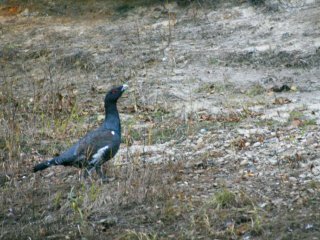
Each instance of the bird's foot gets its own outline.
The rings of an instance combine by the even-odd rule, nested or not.
[[[92,174],[92,170],[89,169],[88,171],[88,169],[84,169],[82,176],[83,179],[87,179],[90,178],[91,179]]]
[[[101,182],[104,183],[109,183],[109,178],[106,176],[102,177],[101,178]]]
[[[112,177],[103,176],[105,177],[101,177],[100,179],[102,183],[109,183],[114,181],[116,179],[114,177],[110,178]]]

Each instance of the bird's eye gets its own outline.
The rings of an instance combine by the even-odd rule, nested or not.
[[[115,89],[114,89],[110,92],[112,92],[112,94],[115,94],[119,91]]]

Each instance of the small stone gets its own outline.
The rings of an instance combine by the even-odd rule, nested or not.
[[[279,198],[275,199],[271,200],[271,201],[274,205],[278,205],[282,203],[283,203],[283,199],[282,198]]]
[[[275,137],[276,138],[271,138],[265,141],[266,142],[271,143],[275,143],[279,142],[279,139]]]
[[[41,140],[40,143],[42,146],[48,145],[50,142],[51,141],[45,140]]]
[[[257,147],[261,145],[261,143],[259,142],[257,142],[253,144],[252,147]]]
[[[305,227],[306,230],[313,228],[313,224],[307,224]]]
[[[45,220],[45,223],[49,224],[54,222],[54,220],[55,220],[53,216],[49,214],[49,215],[46,216],[44,220]]]
[[[301,174],[300,173],[299,178],[304,179],[307,177],[306,174]]]
[[[264,208],[269,204],[266,202],[262,203],[261,204],[260,202],[259,207]]]
[[[221,164],[228,161],[228,157],[223,157],[225,158],[219,158],[216,162],[219,164]]]
[[[248,159],[253,159],[253,153],[249,152],[246,152],[245,155]]]
[[[240,166],[244,166],[248,164],[248,161],[249,160],[245,159],[240,162]]]
[[[278,163],[277,159],[273,158],[270,158],[269,161],[272,165],[277,165]]]
[[[203,147],[204,149],[204,144],[202,143],[195,145],[194,149],[198,151],[202,149]]]
[[[185,168],[189,169],[187,168],[194,168],[192,167],[198,168],[203,166],[203,162],[201,161],[197,161],[199,162],[187,162],[185,166]]]
[[[296,183],[298,181],[297,178],[293,177],[290,177],[288,178],[290,182],[292,182]]]
[[[127,81],[128,80],[131,78],[131,73],[128,69],[126,72],[125,70],[124,77]]]
[[[54,175],[55,173],[56,172],[52,171],[50,172],[46,175],[43,177],[48,178]]]
[[[245,145],[246,147],[250,146],[250,142],[246,142]]]
[[[307,145],[311,145],[317,142],[317,139],[315,137],[311,137],[307,139],[306,138],[305,144]]]
[[[97,223],[101,224],[106,227],[110,227],[116,225],[118,221],[119,220],[115,217],[106,217],[108,218],[103,218],[97,221]]]
[[[203,167],[204,167],[203,161],[198,161],[194,163],[193,166],[198,168]]]
[[[203,138],[199,138],[197,141],[197,145],[204,143],[203,142]]]
[[[23,10],[20,14],[20,16],[26,17],[30,15],[29,13],[29,9],[27,8]]]
[[[207,130],[203,128],[200,130],[201,135],[202,134],[203,134],[207,132]]]
[[[245,136],[245,137],[249,137],[250,135],[250,134],[249,130],[245,129],[237,129],[238,133]]]
[[[100,121],[104,120],[105,116],[106,115],[100,114],[97,116],[97,120]]]
[[[312,194],[314,194],[316,192],[312,189],[307,189],[308,192]]]

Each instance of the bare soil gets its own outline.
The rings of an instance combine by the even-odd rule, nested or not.
[[[320,1],[266,1],[256,5],[257,1],[180,1],[179,2],[136,1],[74,1],[67,3],[56,1],[23,2],[9,1],[0,4],[0,191],[1,200],[0,211],[0,239],[245,239],[320,239],[320,132]],[[32,165],[58,154],[103,120],[103,96],[111,86],[127,83],[130,89],[119,102],[123,131],[123,143],[117,156],[105,165],[105,170],[112,181],[103,184],[95,175],[90,179],[81,179],[81,169],[57,167],[36,174],[32,173]]]

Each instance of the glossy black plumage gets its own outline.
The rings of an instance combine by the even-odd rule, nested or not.
[[[102,125],[98,128],[89,132],[81,139],[67,150],[57,157],[39,164],[34,167],[34,172],[40,171],[52,166],[56,165],[73,166],[87,169],[87,173],[90,173],[94,168],[103,179],[104,176],[101,170],[101,165],[105,162],[114,157],[120,147],[121,139],[121,125],[119,115],[117,108],[117,101],[121,96],[123,92],[127,89],[127,85],[123,85],[112,89],[106,94],[105,101],[105,119]]]

